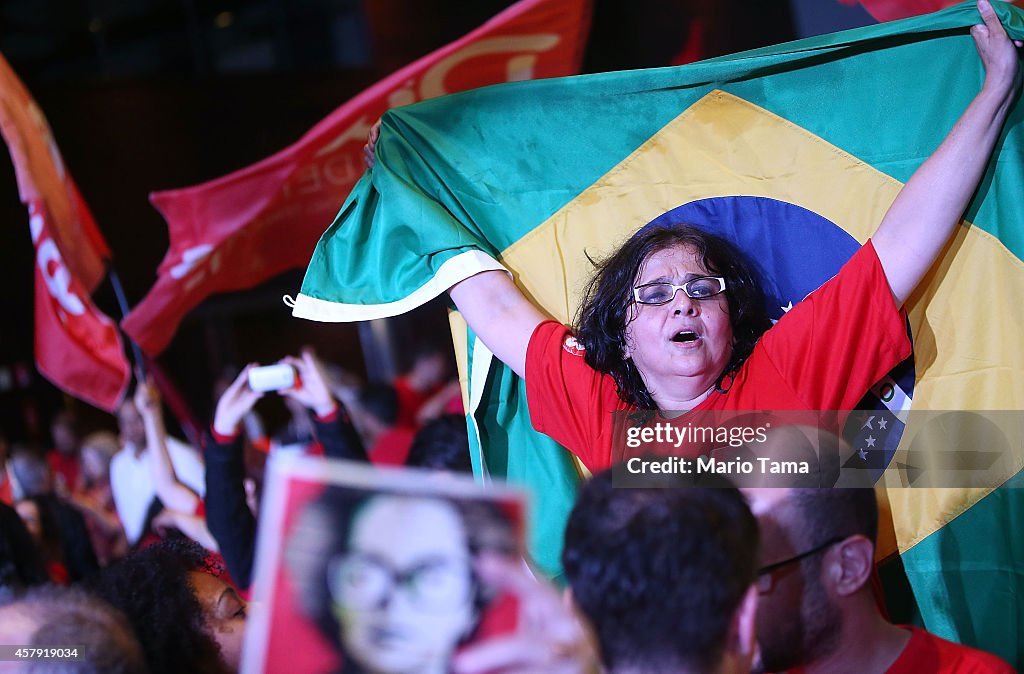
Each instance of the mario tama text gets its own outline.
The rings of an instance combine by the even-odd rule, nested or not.
[[[737,457],[727,458],[720,458],[713,456],[699,456],[694,458],[676,457],[652,458],[633,457],[627,460],[625,467],[628,472],[635,475],[706,475],[710,474],[723,475],[752,475],[756,473],[764,475],[809,475],[811,471],[810,461],[781,461],[766,457],[755,457],[751,460]]]

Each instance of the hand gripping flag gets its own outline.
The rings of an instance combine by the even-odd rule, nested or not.
[[[975,6],[965,3],[939,13],[727,56],[682,67],[510,84],[421,103],[385,114],[375,168],[361,179],[316,248],[294,307],[295,316],[328,321],[362,320],[404,312],[474,273],[504,265],[527,296],[563,323],[573,318],[593,258],[604,256],[647,222],[675,215],[727,234],[765,265],[776,318],[837,269],[874,231],[901,186],[940,142],[981,86],[984,74],[968,28],[980,20]],[[1024,409],[1024,352],[1017,347],[1024,309],[1018,299],[1024,291],[1024,108],[1018,103],[1012,112],[991,164],[954,240],[907,306],[916,355],[875,389],[884,414],[866,413],[857,452],[884,452],[882,466],[892,459],[892,449],[869,432],[909,409]],[[1019,491],[1006,486],[969,489],[890,489],[893,541],[909,574],[926,628],[995,652],[1013,663],[1024,664],[1024,549],[1018,538],[1023,504]],[[534,494],[533,555],[547,570],[557,572],[563,519],[572,502],[576,471],[566,452],[531,430],[523,385],[510,371],[491,362],[484,346],[462,332],[469,359],[469,417],[476,431],[475,466],[480,471],[530,485]],[[1024,11],[1001,4],[996,10],[1014,38],[1024,37]],[[1018,460],[1002,477],[1009,480],[1022,468]]]
[[[210,294],[253,287],[279,273],[305,265],[326,221],[332,216],[363,171],[362,147],[371,126],[388,108],[471,88],[508,81],[576,74],[589,24],[590,0],[523,0],[502,12],[476,30],[387,77],[337,109],[293,145],[253,165],[199,186],[153,193],[150,200],[168,221],[170,246],[159,268],[157,283],[122,323],[125,330],[148,354],[155,355],[166,347],[184,316]]]
[[[38,368],[52,383],[69,394],[112,412],[123,396],[128,384],[129,370],[117,326],[93,305],[89,296],[105,275],[105,261],[110,252],[74,182],[66,170],[43,114],[6,61],[0,56],[0,128],[14,163],[21,200],[29,209],[31,235],[35,250],[35,354]]]

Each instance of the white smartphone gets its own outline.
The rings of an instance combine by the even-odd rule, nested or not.
[[[294,387],[296,380],[296,373],[294,367],[285,363],[251,368],[248,373],[248,383],[251,390],[256,391],[278,391]]]

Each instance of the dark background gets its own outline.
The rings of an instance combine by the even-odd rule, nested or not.
[[[146,199],[150,191],[194,185],[248,165],[286,147],[347,99],[394,70],[468,32],[511,3],[500,0],[457,2],[450,0],[4,0],[0,5],[0,49],[45,112],[64,159],[109,244],[130,305],[140,300],[156,280],[155,271],[168,245],[166,225]],[[860,7],[830,0],[595,0],[592,30],[585,54],[584,72],[662,66],[679,61],[682,55],[708,57],[873,22]],[[212,296],[186,318],[160,362],[205,422],[212,409],[210,383],[221,370],[250,361],[269,362],[311,343],[325,357],[363,376],[380,377],[384,371],[372,357],[366,363],[363,348],[374,348],[353,324],[324,324],[293,319],[279,298],[298,289],[303,270],[294,270],[250,291]],[[48,444],[47,420],[62,405],[79,410],[88,428],[113,425],[110,417],[63,395],[35,372],[32,347],[33,255],[24,205],[20,204],[11,163],[0,159],[0,431],[15,440]],[[413,340],[444,341],[448,330],[442,300],[391,322],[391,339],[399,370]],[[94,296],[99,308],[116,319],[120,315],[108,284]],[[273,424],[284,418],[281,407],[260,403]]]

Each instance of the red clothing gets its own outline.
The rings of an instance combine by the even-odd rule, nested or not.
[[[47,461],[56,479],[63,482],[65,490],[69,493],[77,489],[78,485],[80,466],[79,457],[76,455],[68,456],[53,448],[47,454]]]
[[[374,443],[369,452],[369,460],[376,465],[399,466],[404,465],[416,433],[415,429],[407,427],[395,427],[381,434]]]
[[[420,392],[413,389],[407,376],[402,376],[395,379],[394,386],[398,400],[398,412],[396,426],[402,426],[413,427],[417,426],[417,414],[423,404],[441,389],[441,385],[435,385],[426,391]]]
[[[896,307],[873,245],[868,241],[843,267],[839,273],[790,310],[761,338],[751,354],[724,393],[713,392],[695,411],[746,410],[852,410],[869,388],[912,352],[903,312]],[[529,343],[526,362],[527,397],[533,426],[573,452],[594,473],[622,460],[625,449],[621,437],[613,451],[613,412],[633,409],[619,398],[613,379],[590,368],[584,361],[582,349],[561,324],[548,320],[537,327]],[[694,456],[710,448],[704,444],[675,450],[679,455]]]
[[[908,627],[912,634],[910,641],[893,664],[885,674],[918,674],[922,672],[933,674],[1013,674],[1014,670],[1009,664],[992,654],[942,639],[931,633],[916,627]]]

